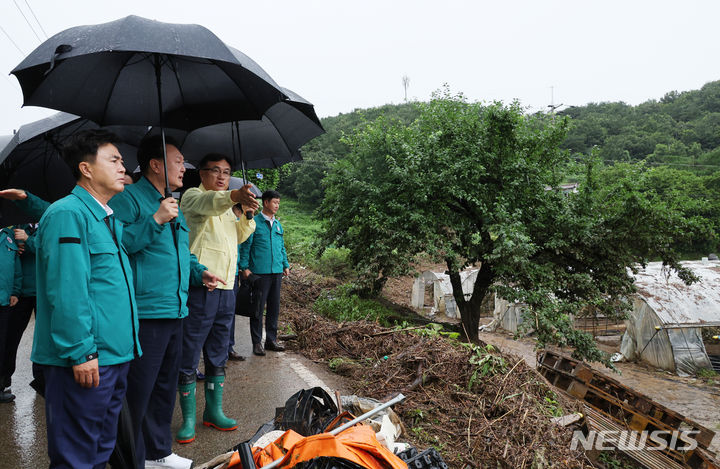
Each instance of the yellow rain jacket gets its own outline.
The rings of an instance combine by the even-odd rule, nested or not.
[[[218,284],[218,288],[232,290],[237,269],[238,244],[242,243],[255,231],[255,220],[248,220],[243,216],[239,220],[231,210],[234,203],[231,199],[231,191],[207,191],[202,184],[198,187],[187,189],[181,200],[180,207],[185,216],[189,229],[190,250],[197,258],[199,263],[205,266],[211,272],[223,278],[227,285]]]

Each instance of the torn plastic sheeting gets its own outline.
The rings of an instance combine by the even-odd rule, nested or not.
[[[700,328],[675,328],[667,330],[667,335],[672,346],[675,364],[676,373],[681,376],[688,376],[696,374],[697,370],[704,368],[711,369],[712,367],[704,345]]]
[[[364,468],[373,469],[406,469],[408,465],[388,450],[377,441],[374,430],[368,425],[358,424],[346,430],[335,436],[325,433],[304,437],[291,430],[286,431],[281,437],[263,448],[253,447],[253,457],[256,467],[262,467],[282,458],[278,468],[290,468],[302,463],[307,462],[322,456],[342,459],[359,465]],[[239,458],[235,457],[231,461],[229,467],[240,468]]]
[[[361,415],[379,406],[383,403],[375,399],[359,397],[354,395],[348,396],[341,396],[342,408],[354,415]],[[392,424],[396,427],[396,438],[403,434],[407,434],[407,430],[401,420],[392,408],[387,408],[375,415],[373,418],[364,420],[377,432],[380,432],[383,424],[383,416],[387,416]]]

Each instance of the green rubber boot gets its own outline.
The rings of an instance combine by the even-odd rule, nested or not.
[[[183,423],[176,435],[176,441],[183,444],[192,442],[195,438],[196,410],[196,382],[178,385],[180,403],[183,419]]]
[[[222,431],[228,431],[235,430],[238,426],[236,420],[226,417],[223,412],[222,407],[223,385],[224,387],[225,376],[206,376],[205,385],[205,398],[206,402],[203,417],[203,425],[215,428]]]

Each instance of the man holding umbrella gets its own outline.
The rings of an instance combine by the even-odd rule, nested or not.
[[[153,468],[190,468],[192,461],[172,453],[172,434],[170,429],[175,402],[182,346],[182,323],[188,312],[186,305],[189,285],[211,292],[223,280],[206,269],[189,250],[189,230],[182,212],[173,198],[163,198],[165,187],[165,171],[163,161],[163,141],[160,135],[145,137],[138,148],[137,157],[142,177],[111,200],[110,205],[124,225],[123,245],[127,249],[134,274],[136,298],[140,321],[139,339],[145,354],[131,363],[128,379],[127,402],[133,422],[138,467]],[[167,178],[171,192],[183,186],[184,157],[170,138],[166,142],[167,164]],[[241,191],[237,194],[251,201],[252,194]]]
[[[183,328],[183,347],[179,381],[180,402],[184,422],[176,436],[178,442],[187,443],[195,439],[195,412],[196,365],[202,348],[205,364],[205,395],[206,403],[202,424],[226,431],[238,428],[236,421],[225,416],[222,409],[222,400],[231,325],[234,317],[235,298],[233,289],[236,275],[238,245],[247,239],[255,228],[255,221],[245,217],[237,218],[231,208],[241,202],[243,212],[252,211],[258,207],[257,201],[241,198],[242,190],[227,190],[230,179],[231,169],[229,158],[219,154],[208,154],[198,164],[202,184],[197,187],[188,189],[181,200],[181,206],[190,227],[190,249],[205,266],[225,278],[225,283],[212,292],[191,286],[188,297],[189,315],[186,319]]]
[[[48,449],[51,467],[93,468],[105,466],[115,445],[118,418],[126,388],[129,362],[142,354],[137,334],[138,322],[130,261],[118,241],[122,239],[123,225],[114,218],[108,200],[124,189],[123,179],[125,171],[116,145],[117,137],[107,131],[91,130],[77,133],[63,149],[63,155],[78,182],[71,194],[51,205],[42,217],[37,235],[37,305],[35,330],[31,360],[44,368]]]

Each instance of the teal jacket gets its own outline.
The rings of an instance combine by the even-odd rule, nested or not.
[[[35,229],[28,224],[25,224],[14,227],[25,230],[28,235],[28,239],[24,242],[25,246],[24,252],[20,255],[20,259],[22,267],[22,285],[20,293],[21,297],[32,297],[36,296],[36,256],[35,258],[36,242]]]
[[[0,306],[8,306],[10,301],[11,296],[20,297],[22,282],[22,274],[21,261],[18,254],[18,247],[14,238],[14,231],[10,228],[3,228],[0,232]]]
[[[183,318],[188,314],[187,302],[189,284],[196,286],[202,286],[202,273],[206,269],[189,250],[189,230],[181,210],[174,223],[157,224],[153,217],[159,206],[162,196],[146,178],[142,178],[134,184],[126,186],[124,191],[113,197],[109,203],[116,216],[124,225],[124,234],[122,242],[129,254],[135,281],[135,295],[138,306],[140,319],[160,319]]]
[[[67,367],[85,362],[89,354],[97,352],[100,366],[120,364],[140,356],[141,351],[137,333],[139,325],[134,293],[132,272],[126,251],[115,242],[123,238],[123,225],[112,216],[108,226],[105,221],[106,213],[102,206],[83,188],[77,185],[69,195],[52,204],[42,216],[37,234],[37,302],[35,330],[31,358],[34,363]]]
[[[247,269],[256,274],[275,274],[282,273],[285,268],[290,268],[284,242],[284,230],[276,216],[271,229],[270,223],[260,213],[254,217],[256,226],[255,231],[245,242],[240,245],[240,256],[239,265],[241,270]]]

